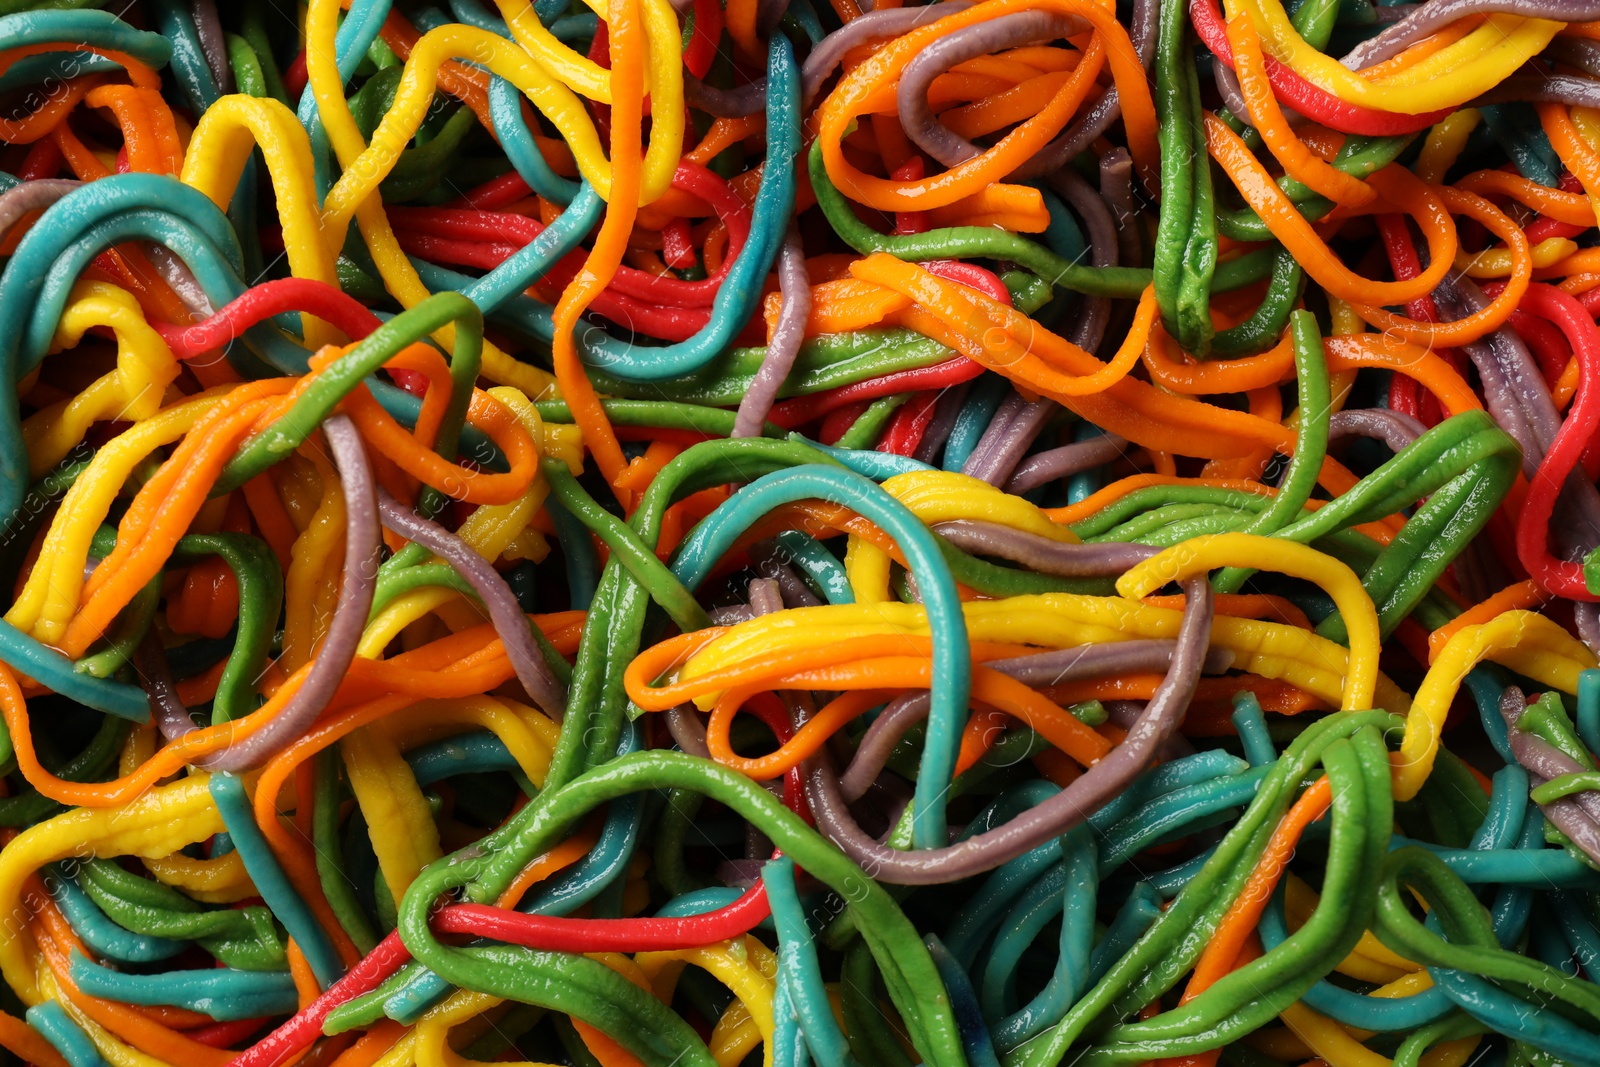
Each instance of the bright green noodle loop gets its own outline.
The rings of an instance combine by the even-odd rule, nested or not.
[[[1259,856],[1304,779],[1334,745],[1370,728],[1397,729],[1403,720],[1382,712],[1358,712],[1327,717],[1313,724],[1293,741],[1262,781],[1251,804],[1166,911],[1127,954],[1054,1026],[1007,1056],[1008,1067],[1040,1067],[1058,1064],[1094,1020],[1110,1008],[1120,1015],[1132,1013],[1169,989],[1193,966],[1223,916],[1241,890]],[[1364,818],[1374,798],[1363,797],[1358,803]],[[1351,792],[1365,792],[1360,775],[1354,775]],[[1384,781],[1383,807],[1388,805],[1388,781]],[[1357,860],[1363,862],[1364,850],[1357,849]],[[1380,851],[1386,836],[1375,845]]]
[[[1551,1010],[1570,1011],[1586,1018],[1591,1029],[1600,1023],[1600,986],[1565,974],[1546,963],[1500,948],[1489,915],[1467,884],[1449,870],[1441,859],[1424,849],[1409,845],[1389,854],[1384,863],[1376,897],[1376,936],[1387,946],[1428,967],[1447,968],[1491,980],[1519,997]],[[1415,919],[1408,910],[1408,900],[1414,892],[1426,901],[1444,936]]]
[[[139,935],[194,941],[228,965],[247,970],[276,970],[286,966],[285,947],[273,921],[272,913],[263,905],[207,910],[179,891],[124,870],[110,861],[92,859],[81,862],[75,869],[80,888],[116,924]]]
[[[883,971],[889,993],[904,1018],[915,1046],[930,1066],[965,1064],[961,1042],[939,974],[915,929],[882,887],[756,782],[720,766],[677,753],[657,750],[630,754],[591,771],[556,790],[546,790],[507,825],[485,837],[476,848],[427,867],[408,891],[400,911],[400,934],[417,959],[452,982],[521,999],[546,996],[534,972],[547,964],[546,954],[507,950],[491,960],[478,955],[486,950],[454,949],[435,940],[428,925],[429,910],[440,895],[460,887],[469,901],[486,902],[495,899],[518,873],[515,858],[547,851],[586,814],[602,803],[645,789],[681,788],[693,790],[721,803],[763,829],[772,842],[810,874],[842,896],[859,915],[858,926]],[[634,1030],[610,1031],[625,1043]]]
[[[1536,804],[1546,805],[1568,796],[1600,788],[1600,772],[1592,771],[1580,771],[1560,776],[1533,789],[1529,795]]]
[[[235,643],[218,682],[212,710],[212,723],[227,722],[255,711],[259,703],[256,686],[269,657],[276,634],[278,608],[283,596],[283,578],[276,558],[265,541],[248,534],[188,534],[179,540],[171,558],[174,565],[192,562],[209,555],[219,555],[231,568],[237,580],[240,610]]]
[[[1187,1055],[1216,1048],[1262,1026],[1292,1004],[1352,950],[1371,921],[1374,886],[1392,823],[1388,754],[1378,730],[1369,724],[1347,739],[1334,740],[1320,756],[1332,788],[1332,831],[1321,898],[1311,917],[1280,946],[1223,977],[1189,1003],[1149,1019],[1112,1027],[1081,1063],[1095,1066],[1137,1063],[1155,1057]],[[1042,1058],[1028,1057],[1030,1065],[1051,1062]]]
[[[1217,333],[1211,341],[1209,356],[1237,358],[1252,355],[1268,349],[1277,342],[1299,298],[1304,278],[1304,271],[1291,253],[1281,247],[1275,252],[1268,290],[1258,308],[1249,318],[1235,326]]]

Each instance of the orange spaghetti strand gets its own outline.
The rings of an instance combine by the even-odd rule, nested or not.
[[[850,265],[853,276],[885,285],[911,298],[917,306],[901,313],[901,321],[1033,392],[1051,397],[1093,424],[1152,450],[1205,458],[1237,458],[1254,454],[1265,448],[1288,454],[1293,451],[1295,436],[1279,424],[1261,418],[1165,393],[1124,374],[1095,393],[1084,395],[1085,380],[1108,372],[1111,367],[995,300],[884,253],[877,253]],[[1132,362],[1145,347],[1141,340],[1136,346],[1129,342]]]
[[[1520,175],[1500,170],[1483,170],[1465,176],[1454,183],[1454,189],[1483,196],[1498,195],[1506,196],[1560,222],[1587,227],[1595,223],[1594,214],[1585,196],[1541,185]]]
[[[1447,323],[1420,322],[1371,304],[1353,303],[1353,307],[1365,320],[1385,332],[1425,346],[1450,347],[1471,343],[1500,328],[1520,303],[1534,274],[1534,263],[1526,235],[1514,220],[1481,196],[1449,187],[1435,187],[1435,191],[1451,211],[1467,215],[1503,240],[1512,258],[1512,271],[1503,290],[1483,310]]]
[[[363,384],[354,389],[341,406],[349,414],[373,449],[393,461],[401,470],[457,499],[476,504],[509,504],[527,491],[537,473],[538,452],[525,428],[510,409],[485,392],[475,389],[468,408],[468,422],[491,438],[506,456],[511,468],[505,473],[469,470],[438,455],[386,413]]]
[[[758,781],[779,777],[814,754],[835,731],[882,699],[876,690],[925,687],[907,679],[933,676],[926,662],[903,657],[887,657],[832,669],[829,677],[851,692],[867,688],[867,693],[846,694],[829,703],[775,752],[758,758],[740,757],[732,748],[728,733],[737,710],[754,694],[788,686],[778,683],[725,691],[713,708],[707,730],[707,744],[713,758]],[[1109,744],[1085,724],[1004,674],[979,666],[974,669],[972,699],[1020,719],[1086,767],[1109,752]]]
[[[1242,890],[1221,920],[1197,963],[1180,1003],[1187,1003],[1252,957],[1248,946],[1266,904],[1283,873],[1305,828],[1322,816],[1331,805],[1332,795],[1329,780],[1325,775],[1307,789],[1283,817]],[[1220,1049],[1203,1053],[1158,1061],[1167,1067],[1210,1067],[1218,1058]]]
[[[1600,155],[1581,134],[1566,107],[1552,103],[1536,104],[1542,127],[1563,165],[1576,177],[1588,196],[1591,206],[1591,217],[1584,225],[1591,221],[1600,222]]]
[[[1278,103],[1267,77],[1261,43],[1248,14],[1241,14],[1227,21],[1227,36],[1232,46],[1238,82],[1253,123],[1270,151],[1291,177],[1338,204],[1358,207],[1371,202],[1377,194],[1367,183],[1337,169],[1310,151],[1293,132]]]
[[[607,482],[613,485],[626,466],[619,441],[578,356],[575,336],[587,308],[612,279],[620,265],[637,216],[642,174],[641,134],[645,42],[638,0],[610,0],[608,25],[613,94],[610,147],[612,187],[605,215],[591,250],[576,278],[563,291],[553,313],[552,361],[557,382],[589,449]],[[632,496],[626,490],[616,489],[617,499],[627,508]]]
[[[1351,303],[1373,305],[1400,304],[1432,292],[1452,267],[1458,245],[1456,228],[1441,197],[1404,168],[1392,164],[1372,174],[1367,181],[1385,200],[1414,218],[1428,240],[1429,266],[1409,281],[1379,282],[1354,274],[1328,247],[1237,134],[1209,111],[1205,114],[1205,125],[1209,152],[1231,179],[1245,201],[1259,214],[1270,231],[1294,256],[1306,272],[1329,293]]]
[[[202,505],[223,468],[260,417],[280,411],[289,379],[273,379],[239,387],[206,412],[163,466],[140,491],[120,524],[117,545],[85,583],[79,612],[68,625],[61,647],[69,656],[81,656],[139,590],[157,574]]]
[[[1552,599],[1552,594],[1531,579],[1510,585],[1463,612],[1428,635],[1429,663],[1456,632],[1467,626],[1484,624],[1503,612],[1522,609],[1534,609]]]
[[[68,1067],[68,1062],[35,1030],[24,1021],[4,1011],[0,1011],[0,1046],[35,1067]]]
[[[176,174],[182,170],[183,155],[172,114],[157,91],[126,85],[106,85],[93,89],[83,100],[88,106],[111,110],[122,130],[130,169],[138,172]]]

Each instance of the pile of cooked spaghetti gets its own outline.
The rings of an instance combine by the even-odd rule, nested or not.
[[[1080,1067],[1600,1065],[1600,0],[940,0],[583,0],[238,0],[3,0],[0,47],[0,373],[0,580],[0,1047],[34,1067],[446,1067],[507,1061],[587,1067]]]

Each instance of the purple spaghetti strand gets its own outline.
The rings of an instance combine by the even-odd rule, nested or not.
[[[188,710],[177,693],[166,654],[156,630],[152,627],[134,651],[133,664],[141,685],[149,698],[155,723],[163,738],[169,742],[177,740],[197,728]]]
[[[1588,78],[1569,75],[1515,75],[1506,79],[1474,100],[1471,105],[1475,107],[1506,102],[1556,103],[1568,106],[1600,107],[1600,83]]]
[[[1153,639],[1090,645],[989,662],[983,665],[1005,674],[1035,689],[1083,679],[1169,670],[1178,645],[1175,640]],[[881,774],[892,751],[908,729],[928,715],[929,697],[925,691],[898,696],[880,713],[867,730],[845,772],[839,778],[839,792],[848,804],[861,798]],[[1231,667],[1234,657],[1230,650],[1217,648],[1208,651],[1202,670],[1208,674],[1220,674]]]
[[[802,99],[808,106],[851,48],[873,39],[899,36],[917,27],[970,7],[968,0],[944,0],[939,4],[868,12],[825,37],[811,52],[802,67]],[[685,101],[692,107],[719,117],[744,117],[761,111],[765,107],[766,85],[764,77],[730,90],[715,89],[686,74],[684,78]]]
[[[219,15],[214,0],[191,0],[191,13],[197,38],[207,65],[211,72],[219,94],[230,95],[234,90],[231,66],[228,61],[227,48]]]
[[[936,404],[934,415],[912,458],[932,464],[939,455],[950,437],[971,388],[971,382],[963,382],[942,391]]]
[[[1092,266],[1097,267],[1118,266],[1118,235],[1112,212],[1105,198],[1072,169],[1062,169],[1049,179],[1051,186],[1083,221],[1087,233]],[[1110,315],[1110,300],[1103,297],[1089,297],[1084,300],[1082,309],[1068,334],[1068,340],[1092,354],[1100,347]]]
[[[248,738],[198,763],[212,771],[240,771],[264,762],[300,737],[328,704],[347,675],[368,620],[375,589],[380,550],[376,485],[361,437],[347,415],[335,414],[321,424],[341,483],[346,513],[346,533],[343,574],[339,596],[329,628],[303,684],[274,718]]]
[[[782,551],[776,542],[768,541],[753,547],[751,551],[752,560],[763,577],[769,577],[777,582],[785,605],[789,607],[808,607],[821,605],[824,601],[815,594],[811,588],[784,560]]]
[[[1127,440],[1109,434],[1032,455],[1019,464],[1004,489],[1007,493],[1021,494],[1039,486],[1103,465],[1121,456],[1128,447]]]
[[[810,281],[798,228],[791,222],[780,251],[778,269],[782,305],[760,367],[739,405],[732,437],[760,437],[767,418],[782,386],[792,369],[802,343],[812,304]]]
[[[959,548],[972,554],[1005,558],[1039,572],[1065,577],[1099,577],[1114,576],[1156,554],[1157,549],[1144,545],[1115,542],[1088,544],[1068,544],[1001,525],[975,520],[953,520],[934,525],[934,531]]]
[[[1139,234],[1138,211],[1133,192],[1133,163],[1126,149],[1118,147],[1101,158],[1099,166],[1101,194],[1113,217],[1117,235],[1117,263],[1124,265],[1140,264],[1142,245]]]
[[[0,235],[4,234],[24,216],[31,212],[47,208],[68,194],[81,187],[82,183],[67,179],[41,179],[22,182],[0,194]]]
[[[1409,445],[1427,429],[1418,419],[1406,413],[1385,408],[1368,408],[1339,411],[1330,416],[1329,443],[1357,437],[1377,440],[1397,454]]]
[[[1481,377],[1487,409],[1522,448],[1524,474],[1532,479],[1562,423],[1542,374],[1522,340],[1511,327],[1503,327],[1481,341],[1465,347]],[[1570,559],[1580,559],[1594,549],[1600,526],[1600,491],[1575,469],[1562,487],[1552,525],[1560,551]],[[1437,290],[1450,314],[1459,316],[1473,313],[1487,305],[1487,299],[1475,283],[1464,277],[1449,276]]]
[[[1600,42],[1582,38],[1558,36],[1546,47],[1542,58],[1577,68],[1596,77],[1600,77]]]
[[[954,166],[981,155],[983,150],[941,124],[929,105],[927,95],[931,82],[957,64],[1006,49],[1031,44],[1042,44],[1080,32],[1086,24],[1079,17],[1044,11],[1026,11],[971,25],[938,39],[918,53],[905,67],[898,82],[897,97],[900,121],[908,137],[932,157],[947,166]]]
[[[1585,770],[1582,765],[1541,738],[1520,729],[1519,722],[1526,709],[1525,696],[1518,687],[1507,687],[1501,698],[1500,712],[1506,722],[1513,755],[1528,772],[1535,788],[1563,775]],[[1593,860],[1600,862],[1600,805],[1600,794],[1590,789],[1540,807],[1547,818]]]
[[[1214,608],[1211,587],[1203,577],[1182,582],[1186,603],[1171,667],[1141,716],[1120,745],[1060,792],[1003,825],[945,847],[907,852],[887,847],[866,834],[851,816],[826,755],[815,756],[806,762],[807,797],[820,830],[881,882],[909,885],[941,884],[988,871],[1078,825],[1120,792],[1144,768],[1180,724],[1196,689],[1208,649]]]
[[[558,721],[565,713],[566,693],[545,662],[533,639],[529,621],[503,577],[480,555],[455,534],[413,512],[380,490],[378,496],[378,510],[386,528],[428,549],[456,569],[471,585],[487,609],[518,680],[536,704]]]
[[[989,470],[994,464],[996,454],[1002,448],[1013,423],[1021,414],[1028,403],[1013,388],[996,410],[983,434],[962,468],[962,474],[982,478],[981,472]]]
[[[1589,649],[1600,657],[1600,604],[1590,602],[1578,601],[1573,604],[1576,625],[1580,638]]]
[[[927,718],[931,700],[926,690],[901,695],[889,702],[873,721],[862,738],[852,759],[838,781],[838,791],[846,803],[854,803],[866,794],[881,774],[891,754],[906,732],[916,723]]]

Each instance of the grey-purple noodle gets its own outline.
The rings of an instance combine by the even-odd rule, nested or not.
[[[234,91],[232,72],[227,53],[227,47],[215,0],[191,0],[191,13],[197,39],[207,66],[211,72],[219,95],[231,95]]]
[[[1521,730],[1518,724],[1526,709],[1525,695],[1513,685],[1502,694],[1499,710],[1506,723],[1513,755],[1528,772],[1535,788],[1554,778],[1586,769],[1574,759],[1536,735]],[[1600,863],[1600,793],[1590,789],[1540,807],[1552,823],[1592,859]]]
[[[1112,212],[1104,196],[1071,168],[1064,168],[1048,178],[1049,183],[1083,222],[1087,233],[1091,265],[1098,268],[1118,265],[1119,250],[1118,235]],[[1085,298],[1081,311],[1066,338],[1079,347],[1092,354],[1099,348],[1109,320],[1110,300],[1103,297]],[[1050,411],[1056,409],[1052,401]]]
[[[1045,398],[1026,403],[1014,392],[997,412],[963,467],[963,473],[997,486],[1007,481],[1035,440],[1059,408],[1055,401]],[[1099,267],[1116,266],[1118,261],[1119,237],[1112,213],[1104,196],[1069,168],[1051,176],[1050,184],[1083,221],[1088,234],[1092,265]],[[1110,302],[1102,297],[1085,298],[1082,309],[1066,339],[1091,353],[1099,347],[1109,319]]]
[[[1569,37],[1557,35],[1545,49],[1541,56],[1547,60],[1578,68],[1596,77],[1600,77],[1600,43],[1586,38]]]
[[[187,708],[178,694],[172,678],[168,660],[156,629],[152,627],[136,648],[132,660],[136,675],[150,702],[155,723],[163,739],[174,742],[197,728]]]
[[[1063,790],[1005,824],[941,848],[905,852],[883,845],[866,834],[856,823],[839,792],[838,781],[825,756],[815,756],[804,764],[807,798],[816,817],[818,828],[875,879],[889,884],[924,885],[949,882],[991,870],[1084,822],[1144,769],[1158,749],[1176,731],[1194,695],[1207,653],[1214,608],[1212,591],[1207,580],[1201,576],[1181,583],[1187,600],[1170,668],[1138,721],[1133,724],[1123,742]]]
[[[928,91],[933,81],[957,64],[1015,47],[1043,44],[1081,32],[1088,25],[1081,17],[1050,11],[1031,9],[971,25],[936,39],[917,53],[903,69],[896,88],[899,117],[907,136],[927,153],[949,168],[980,156],[984,150],[940,123],[928,102]]]
[[[456,535],[404,506],[380,489],[378,495],[378,507],[384,527],[433,552],[449,564],[471,585],[486,608],[518,680],[536,704],[548,714],[559,721],[565,714],[566,692],[549,668],[533,639],[529,621],[505,580],[488,561]]]
[[[1122,265],[1135,265],[1141,262],[1142,244],[1139,232],[1138,211],[1133,192],[1133,166],[1130,154],[1125,148],[1117,147],[1102,157],[1099,164],[1101,194],[1112,215],[1117,231],[1117,262]]]
[[[1087,645],[985,663],[984,666],[1005,674],[1033,688],[1063,684],[1074,680],[1169,670],[1178,643],[1172,639],[1155,639]],[[927,717],[929,705],[929,693],[922,691],[899,696],[888,704],[865,732],[849,765],[839,779],[839,792],[846,802],[853,803],[864,795],[882,772],[893,749],[911,726]],[[1217,674],[1226,671],[1235,659],[1230,649],[1210,648],[1201,669],[1205,674]]]
[[[1507,78],[1471,102],[1470,106],[1476,107],[1507,102],[1554,103],[1570,106],[1600,107],[1600,83],[1591,78],[1572,75],[1550,74],[1519,75]]]
[[[1110,128],[1121,117],[1121,104],[1115,85],[1099,91],[1067,129],[1014,173],[1013,177],[1020,179],[1052,173],[1068,164]],[[1157,0],[1134,0],[1131,20],[1129,28],[1131,41],[1142,65],[1148,72],[1156,41],[1158,6]]]
[[[922,439],[913,455],[919,461],[932,464],[950,437],[970,390],[972,382],[968,381],[945,388],[936,403],[934,415]]]
[[[150,244],[145,249],[146,255],[163,279],[174,291],[191,315],[193,321],[202,321],[215,313],[215,308],[197,280],[184,262],[169,249],[160,245]]]
[[[328,629],[302,685],[289,699],[280,712],[248,738],[196,763],[210,771],[239,771],[260,764],[299,738],[320,715],[347,675],[368,620],[374,594],[381,547],[375,481],[361,437],[347,415],[334,414],[321,424],[340,480],[347,517],[341,590]]]
[[[1591,651],[1600,657],[1600,603],[1580,601],[1573,603],[1576,626],[1580,638]]]
[[[747,586],[752,615],[757,617],[782,611],[785,607],[784,601],[778,581],[766,578],[751,579]]]
[[[991,424],[962,472],[993,485],[1000,485],[1008,480],[1020,460],[1059,407],[1053,400],[1041,398],[1031,402],[1022,402],[1015,415],[1002,426]],[[1085,320],[1100,318],[1091,310],[1097,298],[1090,298],[1086,303]]]
[[[1145,711],[1148,702],[1133,700],[1108,700],[1102,702],[1109,722],[1125,730],[1130,728]],[[1197,750],[1182,732],[1173,732],[1156,751],[1155,759],[1165,762],[1195,754]],[[1210,661],[1218,650],[1212,649],[1212,656],[1208,657],[1208,674]]]
[[[1215,83],[1224,105],[1231,114],[1247,123],[1254,124],[1253,114],[1243,96],[1242,89],[1235,73],[1227,64],[1219,61],[1213,61],[1212,66]]]
[[[1339,61],[1351,70],[1360,70],[1397,55],[1411,45],[1461,18],[1471,15],[1504,13],[1565,22],[1583,22],[1600,18],[1600,0],[1432,0],[1419,6],[1406,17],[1384,29],[1381,33],[1359,44]]]
[[[0,194],[0,236],[2,236],[24,216],[31,212],[47,208],[82,185],[79,181],[67,179],[40,179],[21,182]]]
[[[1106,434],[1032,455],[1019,464],[1003,489],[1009,494],[1021,494],[1039,486],[1107,463],[1122,455],[1129,443],[1116,435]]]
[[[851,48],[875,38],[898,36],[918,27],[970,7],[968,0],[943,0],[936,4],[868,12],[828,35],[814,48],[802,66],[802,100],[808,106]],[[687,73],[684,77],[685,100],[691,107],[719,117],[744,117],[761,111],[765,107],[766,85],[764,78],[727,90],[708,86]]]
[[[902,124],[912,139],[947,167],[956,165],[979,154],[982,150],[940,124],[927,104],[927,89],[934,78],[960,61],[1038,39],[1041,34],[1048,40],[1067,35],[1066,31],[1051,33],[1051,27],[1067,27],[1074,17],[1042,12],[1022,12],[964,29],[941,39],[922,51],[903,71],[897,97]],[[1121,105],[1115,87],[1099,90],[1077,117],[1064,131],[1011,172],[1018,179],[1053,174],[1075,157],[1120,118]],[[1148,68],[1155,41],[1157,3],[1152,0],[1136,0],[1129,34],[1142,63]]]
[[[792,369],[802,343],[812,304],[810,282],[803,248],[797,226],[791,220],[777,262],[782,305],[760,366],[738,407],[732,437],[755,437],[761,435],[767,417],[784,382]]]
[[[994,456],[1007,440],[1012,424],[1029,404],[1013,388],[1007,394],[992,416],[989,424],[963,465],[961,473],[982,479],[983,473],[991,470],[994,465]]]
[[[706,741],[706,725],[693,705],[688,703],[674,707],[665,712],[665,720],[669,732],[681,750],[688,754],[709,760],[710,756]]]
[[[775,541],[765,541],[751,548],[751,558],[760,575],[777,581],[785,607],[810,607],[822,605],[823,601],[785,560],[783,552]]]
[[[1220,62],[1213,62],[1214,81],[1226,107],[1233,115],[1251,125],[1258,125],[1244,96],[1236,74],[1228,64]],[[1292,124],[1303,120],[1303,116],[1292,109],[1280,106],[1284,119]]]
[[[1116,575],[1156,554],[1158,549],[1146,545],[1118,542],[1083,544],[1057,542],[1048,538],[995,523],[963,519],[937,523],[932,529],[958,548],[969,553],[1008,559],[1038,572],[1065,577],[1102,577]]]
[[[1522,446],[1524,472],[1531,479],[1562,422],[1541,374],[1523,341],[1512,329],[1503,326],[1480,341],[1463,347],[1479,372],[1483,386],[1486,406],[1496,422]],[[1441,311],[1451,318],[1463,318],[1487,307],[1488,300],[1472,280],[1452,274],[1435,291],[1435,298],[1442,303]]]
[[[1522,340],[1511,327],[1502,327],[1480,341],[1464,347],[1480,374],[1487,409],[1501,427],[1522,447],[1524,475],[1532,479],[1562,423],[1542,373]],[[1595,547],[1595,531],[1600,531],[1600,491],[1576,469],[1560,490],[1553,530],[1561,552],[1569,559],[1580,559]],[[1441,310],[1459,319],[1486,307],[1488,300],[1472,280],[1452,274],[1435,291],[1436,298],[1442,301]]]
[[[1386,408],[1364,408],[1339,411],[1331,416],[1328,434],[1329,444],[1351,437],[1369,438],[1381,442],[1393,452],[1398,453],[1415,441],[1426,429],[1420,421],[1407,413]]]

